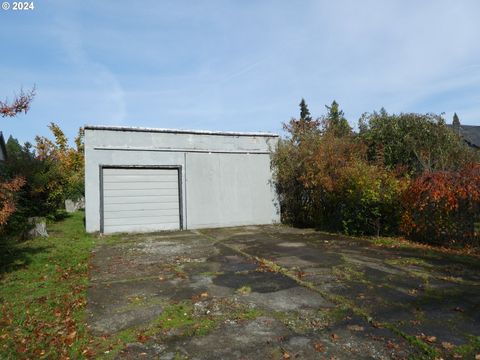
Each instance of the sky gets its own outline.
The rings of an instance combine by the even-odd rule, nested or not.
[[[115,1],[101,0],[34,0],[34,11],[0,10],[0,36],[2,47],[0,62],[0,99],[12,99],[20,90],[36,86],[37,94],[29,112],[16,118],[0,118],[0,130],[23,141],[33,141],[35,135],[49,135],[47,124],[55,121],[72,139],[79,127],[89,124],[234,131],[264,131],[281,133],[282,123],[298,115],[298,103],[304,97],[313,116],[325,114],[325,105],[337,100],[351,125],[355,127],[361,114],[385,107],[390,112],[444,113],[448,123],[456,111],[462,124],[480,125],[480,1],[476,0],[339,0],[292,0],[190,0]]]

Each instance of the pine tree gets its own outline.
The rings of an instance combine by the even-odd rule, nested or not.
[[[453,116],[452,126],[455,130],[459,130],[460,128],[460,121],[458,116],[455,112]]]
[[[328,112],[325,118],[326,126],[326,131],[333,131],[334,135],[340,137],[345,136],[351,133],[352,130],[347,120],[344,115],[344,112],[339,108],[339,104],[334,100],[330,106],[326,105]]]
[[[303,120],[307,121],[311,121],[312,119],[310,112],[306,103],[304,99],[302,97],[300,104],[299,103],[300,109],[300,119]]]
[[[287,123],[283,123],[283,129],[289,133],[293,142],[297,144],[301,143],[303,138],[310,136],[314,134],[318,134],[320,131],[319,127],[320,123],[318,119],[313,119],[311,115],[307,105],[303,97],[299,105],[300,107],[300,117],[297,119],[293,118]]]

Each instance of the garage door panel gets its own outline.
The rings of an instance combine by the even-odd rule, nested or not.
[[[104,179],[104,183],[130,182],[151,182],[153,181],[161,183],[166,182],[173,182],[178,181],[178,176],[166,176],[156,177],[152,175],[131,174],[133,175],[123,175],[119,176],[113,175],[107,177],[109,178]]]
[[[126,204],[147,203],[165,203],[172,204],[178,202],[178,196],[174,195],[163,195],[159,196],[130,196],[104,197],[104,203],[109,204]]]
[[[124,218],[104,219],[104,226],[107,227],[114,225],[142,225],[147,224],[158,225],[159,220],[159,216],[158,215],[154,216],[142,216],[130,218],[128,219]],[[174,215],[170,215],[162,216],[162,221],[166,223],[171,223],[176,221],[178,226],[178,217],[175,213]],[[161,230],[160,228],[157,230]]]
[[[133,232],[151,232],[156,231],[173,230],[178,230],[178,222],[174,222],[170,223],[163,223],[161,230],[158,229],[158,225],[154,224],[128,225],[117,225],[119,226],[112,225],[108,228],[110,233]]]
[[[174,209],[178,210],[178,198],[177,201],[171,202],[165,202],[161,203],[157,202],[146,203],[148,202],[134,203],[114,203],[104,204],[104,211],[107,212],[112,211],[147,210],[163,210]]]
[[[179,179],[178,169],[108,169],[103,170],[103,232],[108,233],[119,232],[173,230],[180,228]]]
[[[150,196],[173,196],[178,197],[178,184],[176,188],[169,188],[165,189],[153,188],[147,189],[126,189],[120,190],[108,189],[104,189],[104,197],[127,197]]]
[[[127,219],[131,219],[139,217],[154,217],[158,218],[168,216],[176,216],[178,219],[178,208],[172,208],[170,209],[161,209],[151,210],[147,209],[135,210],[110,211],[104,211],[104,217],[105,221],[109,219],[120,219],[122,218]]]
[[[174,181],[146,181],[142,182],[140,181],[136,182],[134,181],[112,182],[104,182],[104,191],[109,190],[124,190],[147,189],[178,189],[178,178],[175,178]]]
[[[164,176],[175,177],[177,173],[177,169],[155,169],[133,168],[127,168],[123,169],[119,168],[104,168],[103,173],[105,177],[126,175],[127,176],[135,175],[148,176],[153,176],[157,178]]]

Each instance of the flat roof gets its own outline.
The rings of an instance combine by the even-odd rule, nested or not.
[[[265,132],[240,132],[218,131],[199,130],[181,129],[150,128],[146,127],[113,126],[91,125],[87,125],[83,128],[86,130],[102,130],[113,131],[136,132],[146,132],[169,133],[190,134],[209,135],[232,136],[246,136],[269,137],[279,137],[279,135],[277,134]]]

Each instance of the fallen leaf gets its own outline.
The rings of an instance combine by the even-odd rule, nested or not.
[[[142,343],[146,342],[149,338],[149,336],[148,336],[143,333],[138,333],[137,336],[137,340]]]
[[[42,297],[38,297],[36,300],[37,303],[42,304],[46,302],[47,298],[46,296],[40,296]]]
[[[200,297],[205,298],[209,296],[208,293],[209,292],[204,292],[200,294]]]
[[[296,276],[300,279],[301,279],[307,274],[303,271],[300,270],[296,272]]]
[[[416,338],[424,341],[429,343],[433,343],[436,342],[437,338],[434,336],[428,336],[423,333],[420,333],[422,334],[416,336]]]
[[[340,338],[337,334],[333,333],[331,335],[332,342],[333,340],[334,342],[338,340]]]
[[[325,350],[325,346],[319,341],[317,341],[314,343],[314,347],[317,352],[324,352]]]
[[[386,345],[388,347],[386,348],[393,349],[397,349],[398,347],[398,345],[389,340]]]
[[[426,342],[431,343],[432,343],[436,342],[436,337],[434,336],[428,336],[425,338]]]
[[[454,347],[455,346],[451,343],[447,342],[442,342],[441,344],[444,349],[449,350],[453,349]]]

